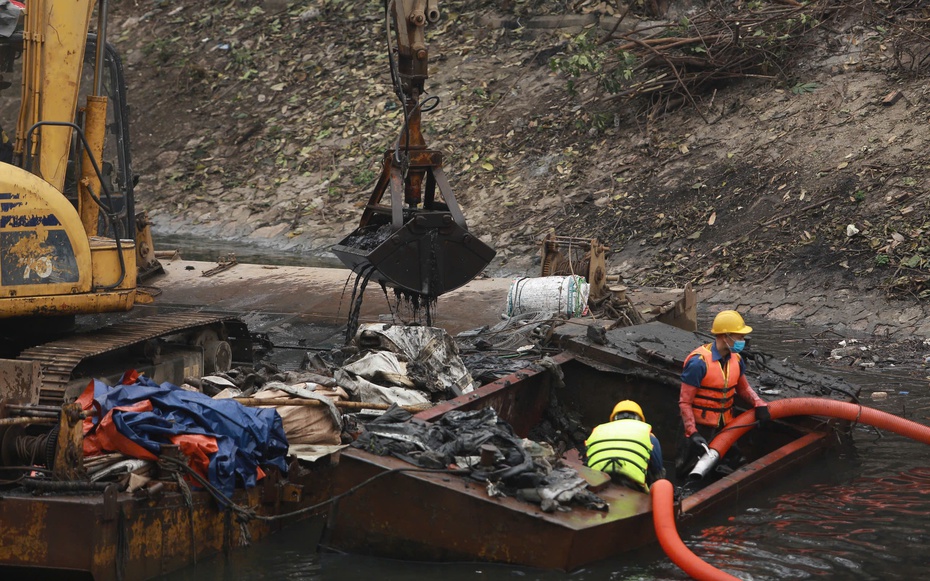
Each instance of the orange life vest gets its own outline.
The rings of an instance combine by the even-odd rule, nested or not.
[[[706,373],[696,393],[692,406],[696,424],[720,427],[732,421],[732,410],[734,406],[736,392],[735,387],[740,378],[740,356],[732,352],[724,367],[720,364],[723,360],[716,362],[712,358],[711,344],[706,344],[697,348],[689,354],[686,362],[695,356],[701,357],[706,367]]]

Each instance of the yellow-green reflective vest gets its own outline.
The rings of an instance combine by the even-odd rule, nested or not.
[[[646,489],[646,474],[653,445],[650,438],[651,428],[649,424],[633,419],[622,419],[597,426],[586,441],[587,451],[587,466],[607,473],[623,475]]]

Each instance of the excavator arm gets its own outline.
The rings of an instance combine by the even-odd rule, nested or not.
[[[0,39],[0,59],[5,63],[4,72],[20,84],[18,102],[11,81],[1,96],[4,130],[12,130],[13,153],[0,168],[0,320],[19,317],[67,315],[129,310],[135,300],[136,269],[133,220],[117,220],[106,169],[117,168],[116,175],[127,182],[128,156],[123,154],[121,162],[103,164],[103,152],[108,123],[108,103],[103,74],[105,44],[89,33],[96,0],[31,0],[26,6],[22,28]],[[122,191],[119,200],[125,214],[132,211],[131,192]],[[98,10],[98,35],[105,30],[105,9]],[[86,95],[85,105],[79,108],[81,95]],[[5,116],[16,111],[15,120]]]
[[[434,298],[467,283],[481,273],[494,257],[495,251],[467,231],[465,219],[443,170],[441,153],[427,148],[421,129],[421,114],[436,107],[437,97],[424,98],[425,82],[428,77],[428,50],[425,40],[425,27],[440,20],[437,0],[389,0],[385,5],[390,67],[393,87],[402,104],[403,126],[393,146],[385,152],[380,176],[365,208],[358,228],[332,248],[337,257],[359,275],[403,291]],[[382,203],[386,193],[388,203]]]
[[[14,26],[0,18],[0,124],[13,143],[0,160],[0,401],[55,405],[72,399],[87,385],[88,377],[114,378],[133,367],[160,381],[181,382],[186,374],[227,370],[233,361],[251,362],[251,339],[244,324],[232,317],[201,313],[176,313],[130,318],[102,328],[95,317],[78,322],[77,315],[99,315],[131,310],[136,302],[138,264],[151,271],[154,265],[136,261],[152,245],[143,216],[135,213],[125,79],[118,53],[106,42],[107,0],[29,0]],[[89,31],[96,4],[96,32]],[[7,411],[0,405],[0,420]]]

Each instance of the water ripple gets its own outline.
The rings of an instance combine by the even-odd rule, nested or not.
[[[745,579],[807,579],[824,578],[863,579],[908,579],[923,571],[930,562],[923,549],[930,541],[930,468],[915,468],[883,477],[859,477],[840,485],[816,484],[804,490],[775,497],[770,507],[749,509],[724,524],[705,528],[691,539],[692,550],[714,565]]]

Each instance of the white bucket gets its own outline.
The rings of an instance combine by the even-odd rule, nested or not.
[[[511,285],[508,294],[506,315],[510,317],[527,313],[548,311],[566,315],[570,317],[577,317],[586,313],[589,294],[589,285],[583,277],[576,275],[570,276],[557,276],[533,278],[523,277],[515,279]]]

